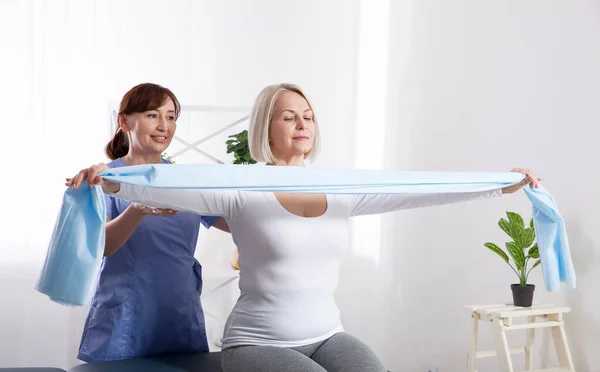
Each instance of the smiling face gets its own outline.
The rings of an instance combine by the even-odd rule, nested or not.
[[[278,159],[288,159],[296,157],[304,157],[313,147],[315,136],[315,124],[313,118],[313,112],[307,101],[299,94],[295,92],[287,91],[280,94],[275,103],[273,110],[273,116],[269,128],[269,142],[273,155]]]
[[[171,142],[176,129],[176,124],[177,116],[174,103],[169,97],[163,104],[163,105],[155,109],[120,116],[120,121],[121,129],[129,134],[130,146],[130,154],[147,155],[162,154],[167,148]]]

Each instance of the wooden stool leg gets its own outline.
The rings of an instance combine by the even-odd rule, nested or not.
[[[533,370],[533,350],[532,352],[534,341],[535,334],[535,330],[536,329],[532,328],[527,330],[527,335],[525,351],[526,356],[526,360],[525,371],[529,371]],[[536,316],[528,316],[528,323],[536,323]]]
[[[503,328],[503,319],[499,318],[493,318],[492,324],[492,328],[494,336],[496,349],[496,353],[500,367],[500,371],[505,372],[514,372],[507,339],[506,334]]]
[[[467,358],[467,372],[476,372],[475,365],[477,351],[478,345],[478,328],[480,319],[478,313],[473,313],[472,316],[473,321],[472,326],[471,343],[469,352]]]
[[[565,330],[563,325],[556,327],[552,327],[551,331],[557,354],[560,367],[567,368],[572,371],[575,371],[566,336]],[[547,318],[551,321],[563,321],[563,317],[562,314],[550,314]]]

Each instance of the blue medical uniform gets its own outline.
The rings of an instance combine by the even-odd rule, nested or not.
[[[208,352],[204,315],[200,300],[202,285],[202,267],[194,257],[200,224],[208,228],[220,217],[204,217],[189,213],[180,213],[170,217],[147,216],[123,246],[114,255],[103,258],[97,286],[85,324],[78,355],[79,360],[92,362],[144,357],[171,353]],[[107,214],[112,219],[116,218],[129,206],[130,202],[106,195]],[[121,158],[108,164],[109,168],[127,166]]]

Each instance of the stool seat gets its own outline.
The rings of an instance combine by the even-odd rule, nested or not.
[[[82,364],[69,369],[69,372],[222,372],[221,363],[220,352],[212,352],[208,353],[199,353],[174,355],[152,358],[131,359],[125,360]]]
[[[515,372],[510,354],[525,353],[525,371],[530,372],[575,372],[575,371],[564,328],[563,314],[570,312],[570,308],[566,306],[559,306],[535,303],[530,307],[519,307],[512,304],[486,305],[470,305],[464,306],[471,311],[472,323],[472,329],[471,346],[467,356],[467,372],[476,372],[475,365],[476,359],[497,356],[501,372]],[[550,328],[559,362],[559,367],[540,370],[533,370],[533,350],[535,328]],[[491,323],[495,346],[495,350],[478,350],[478,328],[481,321]],[[508,347],[506,332],[515,330],[527,330],[526,345],[522,347]],[[525,318],[526,322],[522,324],[514,324],[514,319]]]

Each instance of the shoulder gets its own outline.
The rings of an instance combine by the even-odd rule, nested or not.
[[[120,158],[118,158],[114,160],[106,164],[110,168],[114,168],[126,166],[126,163]]]

